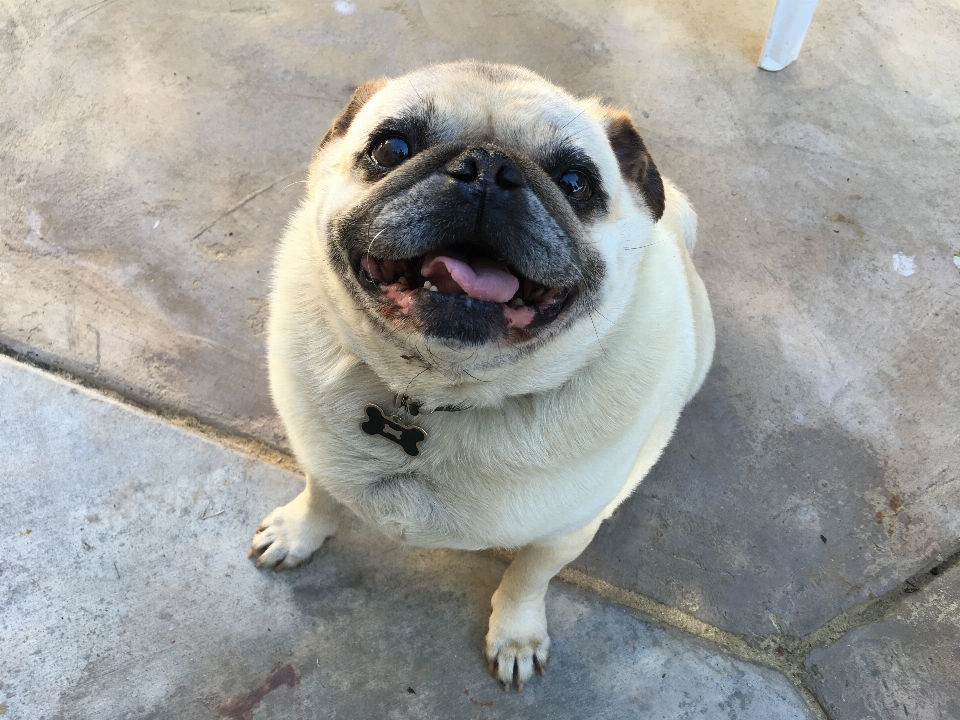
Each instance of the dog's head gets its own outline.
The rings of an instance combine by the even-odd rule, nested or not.
[[[326,255],[348,307],[381,331],[380,341],[407,347],[418,344],[501,364],[540,347],[589,319],[611,294],[632,290],[623,286],[624,246],[641,244],[664,211],[664,188],[659,174],[629,116],[592,100],[578,100],[529,71],[518,67],[470,63],[432,66],[399,79],[371,81],[359,87],[323,139],[311,169],[311,190]]]

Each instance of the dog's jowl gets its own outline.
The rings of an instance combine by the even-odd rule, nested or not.
[[[549,580],[588,545],[599,526],[636,487],[668,443],[683,407],[698,389],[711,362],[715,336],[707,294],[691,260],[697,220],[685,196],[662,177],[631,117],[592,98],[578,99],[523,68],[475,63],[436,65],[395,80],[375,80],[362,85],[324,136],[310,166],[306,198],[290,222],[277,255],[269,325],[269,365],[272,394],[308,483],[301,495],[267,515],[254,535],[250,553],[262,568],[291,569],[305,562],[336,529],[342,512],[350,510],[381,531],[410,544],[461,549],[512,548],[517,552],[494,596],[484,651],[496,678],[519,688],[548,663],[550,646],[544,600]]]

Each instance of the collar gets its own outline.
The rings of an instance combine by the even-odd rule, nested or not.
[[[413,399],[405,395],[400,395],[397,401],[397,408],[403,408],[410,416],[416,416],[423,412],[427,414],[435,412],[457,412],[468,408],[462,405],[446,405],[438,407],[433,410],[423,410],[423,403]]]

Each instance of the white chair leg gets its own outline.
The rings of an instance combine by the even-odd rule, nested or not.
[[[817,0],[778,0],[774,12],[758,64],[761,69],[772,71],[779,71],[795,60],[798,56],[817,4]]]

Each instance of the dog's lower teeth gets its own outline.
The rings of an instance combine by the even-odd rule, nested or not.
[[[520,307],[525,305],[523,299],[518,297],[514,299],[508,304],[512,307],[517,308],[515,307]]]

